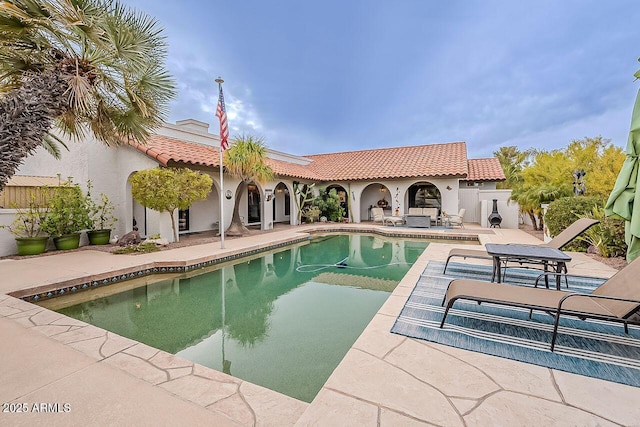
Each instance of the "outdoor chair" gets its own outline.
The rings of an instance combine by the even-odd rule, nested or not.
[[[394,226],[399,223],[399,224],[403,224],[404,222],[403,218],[399,216],[385,216],[382,208],[375,208],[375,207],[371,209],[373,216],[374,223],[380,221],[384,226],[387,223],[391,224]]]
[[[587,218],[580,218],[569,226],[547,243],[540,244],[557,249],[561,249],[576,238],[585,231],[600,222],[598,220]],[[451,258],[455,257],[485,259],[492,260],[492,256],[483,250],[455,248],[449,252],[445,265],[443,273],[446,273],[447,267]]]
[[[378,207],[373,207],[375,208],[371,208],[371,210],[373,217],[373,221],[376,222],[384,223],[384,214],[383,209]]]
[[[431,221],[432,222],[436,225],[438,225],[438,208],[423,208],[422,210],[422,214],[425,215],[429,216]]]
[[[443,328],[450,309],[458,299],[524,308],[530,310],[529,316],[531,320],[533,309],[549,313],[555,318],[551,343],[552,352],[556,341],[560,316],[574,316],[583,320],[589,318],[623,323],[625,331],[628,335],[628,324],[640,324],[638,316],[631,317],[640,310],[640,286],[638,286],[638,277],[640,273],[640,256],[589,294],[586,294],[542,288],[535,288],[513,285],[492,283],[475,280],[457,279],[451,281],[445,294],[442,305],[447,305],[439,328]]]
[[[457,215],[446,215],[444,216],[444,220],[446,224],[452,227],[457,226],[461,226],[459,227],[464,228],[463,222],[463,218],[466,212],[466,208],[462,208]]]

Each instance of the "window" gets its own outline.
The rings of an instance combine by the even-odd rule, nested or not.
[[[190,230],[189,229],[189,209],[185,209],[187,210],[179,210],[178,230],[181,232]]]

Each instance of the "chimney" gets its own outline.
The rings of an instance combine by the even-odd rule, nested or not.
[[[194,119],[187,119],[183,120],[176,121],[176,125],[185,130],[204,134],[208,134],[209,124],[204,122],[199,121]]]

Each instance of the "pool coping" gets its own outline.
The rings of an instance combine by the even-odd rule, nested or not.
[[[427,231],[417,232],[410,230],[389,231],[373,226],[355,227],[330,224],[322,226],[308,227],[303,231],[299,231],[300,236],[294,236],[264,245],[260,244],[228,252],[187,260],[153,261],[108,272],[78,277],[58,282],[15,291],[7,294],[25,301],[36,303],[68,294],[89,290],[138,278],[159,274],[183,273],[224,263],[245,257],[303,242],[310,239],[312,234],[325,233],[350,233],[377,234],[387,237],[399,237],[421,239],[451,241],[479,241],[478,236],[471,233],[452,235]]]

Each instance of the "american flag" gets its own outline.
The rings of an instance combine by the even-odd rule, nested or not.
[[[215,115],[219,118],[220,122],[220,146],[223,151],[227,149],[229,145],[228,141],[229,133],[227,118],[224,100],[222,88],[220,85],[219,98]]]

